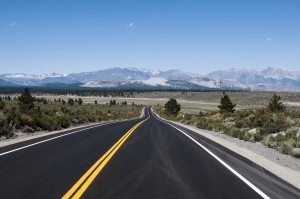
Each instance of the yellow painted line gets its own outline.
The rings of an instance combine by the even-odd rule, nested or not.
[[[86,172],[75,184],[62,198],[63,199],[68,199],[71,197],[72,199],[76,199],[81,197],[81,196],[96,177],[101,171],[108,162],[117,151],[128,138],[134,131],[139,126],[146,120],[143,120],[130,129],[127,133],[118,140],[104,155]],[[77,188],[79,190],[76,192]],[[72,197],[70,196],[75,195]]]

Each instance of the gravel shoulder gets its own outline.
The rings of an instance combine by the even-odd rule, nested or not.
[[[291,156],[280,153],[274,149],[269,148],[260,143],[255,143],[243,141],[236,138],[230,137],[222,133],[199,129],[197,127],[189,125],[185,125],[177,122],[169,121],[175,124],[179,125],[197,133],[237,153],[261,166],[279,177],[287,182],[300,189],[300,160]]]

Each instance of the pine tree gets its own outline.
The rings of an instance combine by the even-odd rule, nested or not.
[[[169,114],[177,115],[178,113],[181,109],[181,105],[179,104],[178,103],[176,99],[172,98],[165,104],[165,111],[168,115]]]
[[[280,103],[281,98],[282,97],[278,96],[275,94],[269,102],[269,105],[267,106],[270,111],[275,112],[280,112],[285,110],[286,106],[281,102]]]
[[[110,100],[109,106],[110,104],[110,106],[115,105],[117,104],[115,100]]]
[[[32,109],[34,106],[34,99],[31,94],[28,88],[26,87],[22,93],[21,96],[18,97],[18,101],[19,101],[18,103],[20,107],[21,112],[24,112],[25,113]]]
[[[83,102],[81,98],[78,99],[78,104],[81,105],[83,104]]]
[[[74,99],[70,98],[69,98],[67,103],[72,106],[73,106],[75,102],[74,103]]]
[[[233,104],[230,99],[228,95],[224,93],[223,92],[223,97],[221,99],[221,105],[218,106],[218,107],[222,113],[227,112],[232,112],[232,114],[235,110],[234,108],[236,105],[237,104]]]

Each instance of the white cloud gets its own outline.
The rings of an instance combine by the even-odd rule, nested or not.
[[[134,27],[134,23],[132,22],[130,23],[125,27],[130,28]]]
[[[266,42],[273,42],[273,39],[272,38],[268,38],[267,37]]]

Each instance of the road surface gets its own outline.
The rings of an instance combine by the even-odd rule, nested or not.
[[[0,198],[44,199],[49,198],[106,198],[151,199],[160,198],[164,199],[173,198],[236,198],[240,199],[269,198],[291,199],[300,197],[300,191],[252,162],[229,150],[189,130],[168,123],[158,118],[147,108],[142,118],[125,121],[96,125],[78,130],[72,130],[59,134],[47,136],[0,148]]]

